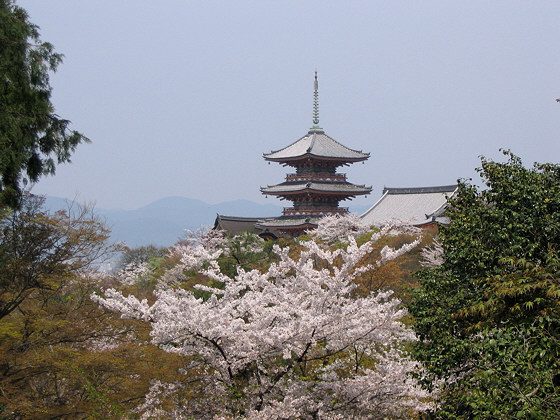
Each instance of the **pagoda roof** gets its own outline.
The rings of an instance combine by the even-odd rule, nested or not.
[[[390,221],[396,221],[405,224],[417,226],[427,225],[434,222],[445,223],[449,223],[448,219],[443,216],[448,204],[447,199],[453,196],[457,190],[457,184],[443,186],[431,187],[405,188],[384,188],[382,197],[369,209],[361,216],[362,220],[369,225],[381,226]]]
[[[324,160],[326,159],[347,162],[353,162],[362,161],[368,159],[370,154],[348,148],[330,137],[320,130],[312,129],[307,134],[285,148],[262,155],[268,161],[284,162],[294,160],[301,160],[309,157],[313,157]]]
[[[331,182],[285,182],[280,184],[266,187],[261,187],[261,192],[264,194],[276,195],[301,193],[306,192],[311,192],[342,195],[358,195],[369,194],[371,191],[371,187],[367,187],[364,185],[357,185],[346,182],[335,183]]]

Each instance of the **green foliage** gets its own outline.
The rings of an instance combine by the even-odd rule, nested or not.
[[[551,164],[536,164],[530,169],[523,167],[521,160],[509,151],[503,151],[509,160],[500,163],[483,159],[479,172],[487,188],[483,191],[465,181],[460,183],[458,195],[452,200],[449,212],[452,222],[440,231],[440,238],[445,252],[442,266],[422,272],[419,276],[421,287],[417,289],[408,308],[415,319],[415,329],[420,339],[414,350],[416,358],[424,363],[430,374],[423,382],[429,387],[443,380],[439,418],[554,418],[560,403],[560,391],[552,383],[560,372],[559,285],[559,265],[556,252],[560,241],[560,166]]]
[[[44,199],[26,194],[23,197],[21,210],[3,213],[4,217],[0,217],[0,319],[8,315],[35,292],[47,296],[55,293],[76,273],[87,268],[93,263],[112,253],[116,248],[106,244],[109,234],[104,225],[98,221],[88,208],[77,206],[67,212],[59,212],[51,214],[41,209]]]
[[[167,248],[162,247],[158,247],[154,245],[150,245],[146,246],[142,246],[134,248],[126,248],[122,250],[121,255],[115,267],[115,271],[122,269],[130,264],[138,264],[147,263],[150,268],[156,270],[159,266],[167,254]]]
[[[472,328],[478,330],[493,324],[530,324],[543,319],[560,319],[560,283],[558,278],[560,271],[560,259],[557,253],[552,251],[541,265],[522,259],[507,258],[502,261],[506,270],[511,271],[482,280],[487,287],[484,294],[485,300],[461,311],[458,316],[467,317],[473,321],[479,321]]]
[[[70,122],[57,116],[50,101],[51,89],[49,82],[49,73],[56,70],[62,59],[62,55],[54,52],[53,45],[40,40],[37,26],[29,22],[25,10],[17,6],[10,0],[0,0],[0,206],[19,207],[23,185],[28,181],[35,182],[43,175],[54,173],[56,164],[70,161],[70,155],[81,142],[90,141],[79,133],[68,129]]]
[[[224,251],[218,260],[218,263],[223,273],[232,278],[236,275],[239,268],[246,270],[250,270],[258,267],[272,255],[272,247],[264,247],[265,243],[263,239],[251,232],[244,232],[235,236],[228,236],[226,241],[221,247]]]
[[[524,168],[520,159],[507,150],[503,153],[510,159],[505,163],[499,163],[482,159],[482,166],[478,170],[487,188],[480,192],[475,186],[460,182],[458,198],[451,201],[452,206],[448,214],[453,220],[453,224],[448,228],[442,229],[447,267],[452,267],[456,275],[469,278],[485,277],[502,271],[500,260],[505,257],[525,258],[530,261],[544,261],[549,250],[549,245],[558,244],[560,239],[560,166],[551,164],[535,164],[532,169]]]
[[[114,248],[106,243],[109,233],[89,210],[82,208],[51,214],[41,209],[42,199],[25,194],[22,209],[4,213],[0,224],[0,419],[42,418],[121,418],[139,403],[147,392],[153,377],[175,381],[183,361],[180,357],[166,353],[148,344],[149,332],[144,324],[120,319],[119,315],[104,310],[89,298],[93,291],[113,285],[109,278],[95,271],[95,263]]]

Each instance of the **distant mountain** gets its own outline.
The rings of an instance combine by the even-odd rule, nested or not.
[[[260,217],[271,217],[280,215],[282,210],[281,206],[270,204],[260,204],[247,200],[239,200],[224,202],[216,204],[209,204],[200,200],[181,197],[166,197],[134,210],[111,209],[95,208],[96,214],[105,219],[112,231],[111,239],[116,242],[123,242],[130,247],[136,247],[145,245],[170,246],[183,236],[185,229],[196,229],[202,226],[212,227],[217,214],[233,216]],[[54,211],[67,208],[69,201],[65,199],[48,196],[45,205],[47,209]],[[351,211],[361,214],[367,210],[363,205],[356,208],[350,207]]]
[[[144,245],[170,246],[183,236],[185,229],[196,229],[202,226],[213,226],[214,221],[217,214],[240,216],[260,216],[264,217],[280,215],[282,207],[269,204],[260,204],[245,200],[230,201],[216,204],[209,204],[199,200],[182,197],[167,197],[151,203],[143,207],[133,210],[95,208],[96,214],[105,219],[112,232],[111,239],[116,242],[123,242],[130,247],[136,247]],[[70,201],[62,198],[48,196],[45,203],[46,208],[52,211],[67,209]]]

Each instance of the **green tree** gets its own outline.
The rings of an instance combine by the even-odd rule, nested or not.
[[[67,212],[47,213],[42,208],[43,198],[24,194],[21,209],[16,211],[4,211],[0,221],[0,320],[14,311],[27,299],[34,294],[39,293],[43,295],[54,294],[68,281],[80,272],[88,269],[116,251],[116,247],[107,244],[109,231],[87,207],[74,206]]]
[[[131,264],[139,265],[144,263],[147,264],[154,262],[166,256],[168,252],[167,248],[163,247],[158,247],[154,245],[147,245],[134,248],[129,248],[127,247],[123,249],[121,255],[116,264],[115,271],[120,270]]]
[[[56,115],[51,100],[51,88],[49,82],[49,73],[55,71],[62,60],[62,55],[55,52],[51,44],[41,41],[37,26],[29,22],[26,11],[15,5],[12,0],[0,0],[0,206],[19,207],[23,186],[27,181],[36,182],[42,175],[54,173],[56,164],[70,161],[70,156],[78,144],[90,141],[79,133],[68,129],[70,122]]]
[[[478,170],[487,189],[481,190],[465,181],[461,182],[458,194],[451,202],[449,213],[451,224],[441,229],[440,236],[444,251],[443,265],[420,273],[420,284],[410,305],[410,312],[415,318],[415,329],[420,339],[415,348],[415,356],[424,363],[430,374],[425,380],[427,386],[443,382],[438,418],[557,418],[560,395],[557,383],[560,370],[559,265],[556,253],[560,244],[560,165],[535,163],[530,169],[524,167],[520,159],[508,151],[503,151],[509,160],[503,163],[482,159],[482,166]]]
[[[121,418],[132,409],[140,404],[150,387],[150,381],[155,375],[163,380],[174,381],[183,362],[180,357],[166,353],[148,344],[150,330],[142,324],[126,321],[100,307],[89,298],[98,289],[117,285],[109,276],[97,270],[104,258],[119,249],[107,243],[109,232],[90,210],[73,205],[67,212],[49,213],[41,208],[42,199],[24,194],[20,211],[5,211],[0,219],[0,419],[42,418]]]

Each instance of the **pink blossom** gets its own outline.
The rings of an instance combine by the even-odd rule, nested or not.
[[[200,272],[219,282],[223,287],[197,285],[198,289],[208,292],[210,297],[205,300],[188,291],[163,283],[156,291],[156,299],[153,305],[111,289],[105,290],[105,297],[93,296],[95,300],[110,309],[122,312],[124,317],[134,317],[151,323],[152,343],[167,351],[191,357],[197,372],[204,371],[196,385],[207,400],[183,401],[180,406],[184,417],[263,418],[319,418],[380,417],[403,415],[410,409],[421,411],[428,407],[426,400],[428,396],[409,374],[420,371],[420,367],[408,359],[402,350],[404,343],[415,340],[415,334],[400,321],[406,314],[406,310],[390,291],[375,293],[363,298],[352,297],[355,276],[376,266],[357,267],[358,263],[371,251],[373,242],[385,234],[396,231],[394,225],[372,234],[372,241],[359,245],[350,234],[346,249],[331,250],[314,241],[302,242],[303,249],[297,258],[291,258],[288,248],[273,246],[279,262],[272,263],[267,271],[238,269],[237,275],[232,279],[223,273],[216,261],[220,250],[187,244],[177,252],[196,256],[191,259],[181,257],[182,264],[191,268],[195,259],[206,262],[198,265]],[[377,266],[417,246],[418,239],[397,250],[385,249]],[[232,402],[229,391],[234,388],[242,397]],[[200,415],[201,404],[205,414]]]

